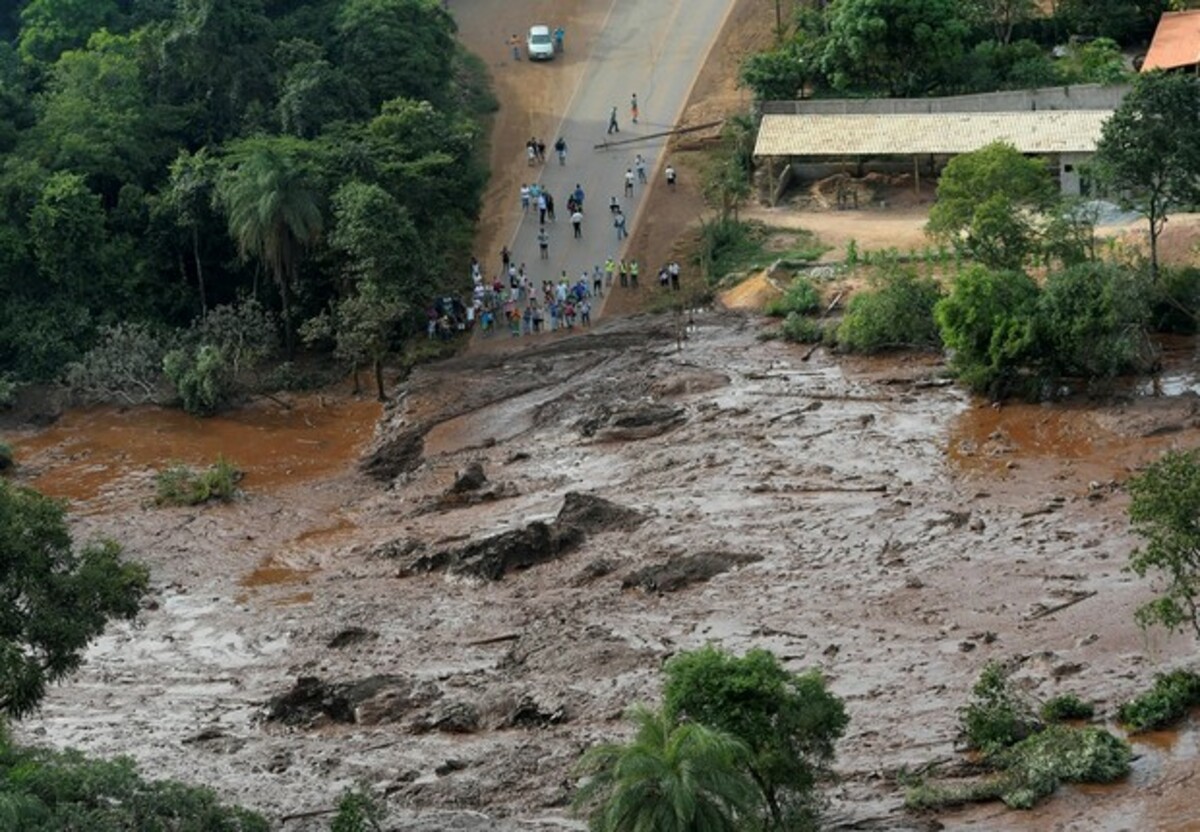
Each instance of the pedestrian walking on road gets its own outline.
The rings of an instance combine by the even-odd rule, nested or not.
[[[647,164],[645,158],[640,154],[636,154],[634,168],[636,172],[639,183],[645,184],[648,182],[646,173],[647,169]]]
[[[634,174],[631,168],[626,170],[624,177],[624,196],[627,198],[632,198],[634,191]]]
[[[621,210],[618,199],[615,195],[610,198],[610,214],[614,215]]]
[[[565,161],[568,148],[564,138],[560,136],[557,139],[554,146],[560,165],[565,165]]]
[[[506,245],[504,245],[500,253],[502,261],[503,271],[507,273],[511,258],[511,253]]]
[[[584,199],[585,195],[581,185],[577,183],[572,195],[577,206],[581,211],[584,204]]]
[[[628,236],[626,229],[626,224],[625,215],[619,209],[614,216],[613,223],[616,230],[617,238],[618,242],[619,242]]]
[[[528,184],[522,183],[520,190],[520,202],[522,211],[527,213],[530,206],[531,194]]]
[[[612,106],[610,113],[607,134],[620,133],[617,116],[617,106]]]
[[[553,33],[555,51],[559,53],[565,53],[564,41],[565,39],[565,29],[561,26],[557,26]]]
[[[544,227],[539,229],[537,237],[540,251],[540,259],[545,260],[549,259],[548,253],[549,237],[548,231]]]
[[[676,170],[672,165],[668,163],[665,169],[665,174],[668,187],[672,190],[674,190],[676,182]]]
[[[632,93],[630,108],[631,112],[631,122],[637,125],[639,116],[639,107],[636,93]]]
[[[513,60],[518,62],[521,58],[521,50],[520,52],[521,42],[519,36],[514,32],[510,37],[507,42],[511,49]]]
[[[619,283],[621,287],[626,288],[628,287],[628,266],[626,261],[623,258],[619,261],[618,268]]]
[[[548,191],[544,193],[546,204],[546,209],[547,217],[552,224],[556,221],[553,196]]]
[[[541,139],[534,139],[535,147],[538,162],[544,165],[545,161],[546,143]]]
[[[637,259],[632,259],[629,265],[630,273],[630,282],[631,288],[636,289],[638,288],[639,265]]]
[[[575,239],[582,239],[582,227],[583,215],[577,208],[576,211],[572,214],[571,219]]]
[[[547,207],[547,194],[543,192],[539,194],[537,203],[539,214],[539,224],[544,226],[546,221]]]

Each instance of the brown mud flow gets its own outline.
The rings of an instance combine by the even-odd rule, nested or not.
[[[1189,397],[1138,400],[1047,419],[1064,407],[990,409],[942,383],[937,358],[839,364],[824,353],[757,339],[760,322],[735,314],[697,312],[691,338],[678,350],[671,328],[655,317],[605,321],[588,336],[524,345],[510,355],[470,354],[416,370],[380,425],[373,451],[401,435],[415,435],[409,459],[381,484],[356,471],[372,414],[362,402],[311,403],[297,422],[284,413],[252,413],[224,429],[248,450],[258,442],[275,450],[250,459],[263,468],[313,447],[324,475],[287,458],[293,475],[313,477],[290,488],[247,488],[245,498],[218,509],[164,510],[144,505],[151,486],[131,478],[170,448],[191,448],[201,462],[229,449],[205,443],[210,424],[136,414],[141,437],[172,437],[157,449],[107,450],[108,475],[136,484],[106,490],[106,511],[74,516],[81,532],[114,536],[153,570],[157,604],[133,627],[114,625],[70,684],[53,690],[41,715],[18,730],[45,730],[45,740],[108,755],[127,753],[162,775],[200,782],[276,816],[332,806],[344,784],[361,778],[388,794],[395,810],[438,812],[452,805],[488,816],[456,815],[462,829],[530,829],[538,818],[562,818],[579,748],[621,735],[620,713],[634,701],[657,702],[660,667],[673,653],[715,640],[730,650],[771,649],[793,669],[819,668],[848,706],[851,731],[839,745],[832,817],[858,828],[921,829],[929,824],[902,811],[902,790],[889,773],[955,755],[956,713],[987,660],[1020,659],[1022,683],[1038,698],[1071,691],[1097,701],[1104,713],[1147,686],[1155,671],[1195,652],[1189,640],[1145,639],[1131,620],[1149,589],[1122,571],[1131,546],[1120,488],[1091,489],[1080,458],[1108,459],[1114,442],[1129,442],[1129,467],[1153,457],[1160,442],[1197,443]],[[1132,779],[1107,791],[1066,790],[1029,814],[982,807],[939,817],[948,829],[1143,829],[1183,817],[1196,731],[1188,726],[1172,747],[1145,746]],[[262,723],[263,706],[303,678],[364,694],[350,721],[281,730]],[[572,515],[576,494],[635,513],[641,521],[586,532],[532,560],[504,546]],[[92,413],[25,440],[33,476],[72,467],[68,425],[85,425],[90,465],[117,415]],[[964,469],[951,451],[969,441],[984,447],[998,430],[1010,438],[998,457],[1018,464]],[[492,552],[517,555],[502,569],[461,568]],[[279,425],[281,438],[262,437],[263,425]]]

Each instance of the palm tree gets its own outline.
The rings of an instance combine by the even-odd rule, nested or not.
[[[627,745],[607,744],[592,748],[581,759],[578,770],[588,777],[576,796],[576,808],[589,808],[589,824],[593,832],[734,832],[754,815],[756,790],[741,766],[748,753],[745,746],[731,736],[696,723],[678,724],[663,714],[638,706],[629,714],[638,727],[635,736]]]
[[[279,287],[288,357],[293,356],[294,342],[291,303],[292,290],[304,248],[315,241],[322,230],[323,220],[318,195],[308,184],[303,166],[299,159],[297,140],[289,137],[250,139],[234,148],[229,158],[229,165],[220,181],[217,196],[226,214],[230,233],[237,243],[240,256],[244,259],[254,256],[266,265]]]

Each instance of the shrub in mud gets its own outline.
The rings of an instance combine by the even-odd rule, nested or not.
[[[780,333],[783,339],[790,342],[811,344],[820,342],[824,340],[826,332],[825,328],[818,321],[804,315],[793,312],[788,315],[780,329]]]
[[[202,471],[196,471],[184,464],[175,464],[157,473],[155,478],[157,489],[156,505],[193,506],[215,500],[225,502],[232,500],[237,495],[237,484],[244,474],[225,458],[219,458],[215,464]]]
[[[8,470],[14,466],[14,456],[11,446],[3,442],[0,442],[0,471]]]
[[[907,782],[906,805],[914,809],[930,809],[971,802],[998,800],[1013,808],[1029,808],[1056,789],[1060,783],[1104,783],[1118,779],[1128,772],[1132,753],[1128,743],[1103,729],[1055,724],[1043,728],[1031,704],[1016,691],[1004,666],[996,662],[988,663],[974,687],[971,701],[961,710],[962,728],[969,747],[982,752],[982,773],[960,782],[934,781],[918,778]],[[1071,694],[1048,701],[1041,711],[1046,719],[1079,718],[1092,713],[1091,706]]]
[[[1038,286],[1029,276],[1021,272],[998,271],[976,266],[958,274],[953,283],[950,294],[937,303],[934,312],[944,343],[950,351],[950,366],[960,381],[973,391],[997,398],[1009,395],[1028,383],[1029,367],[1035,360]]]
[[[839,347],[852,352],[872,353],[905,348],[924,348],[940,346],[941,340],[933,311],[942,293],[936,281],[918,276],[914,270],[891,265],[885,272],[872,278],[869,289],[854,296],[848,304],[845,316],[836,333]]]
[[[1040,729],[1041,725],[1031,704],[1018,694],[1010,682],[1009,672],[1001,663],[991,662],[986,665],[972,691],[972,699],[960,712],[961,729],[969,749],[981,750],[985,754],[994,754],[1024,739]]]
[[[773,300],[767,304],[764,310],[765,314],[772,317],[787,317],[794,313],[802,315],[809,313],[817,309],[820,303],[820,295],[814,284],[806,277],[801,276],[795,278],[782,297]]]
[[[1157,676],[1152,688],[1120,707],[1118,713],[1119,720],[1133,733],[1147,731],[1165,727],[1183,718],[1191,708],[1200,705],[1200,674],[1190,671],[1178,670]]]
[[[1094,717],[1095,709],[1091,703],[1082,700],[1074,694],[1064,694],[1047,700],[1041,707],[1040,714],[1043,720],[1048,723],[1057,723],[1070,720],[1086,720]]]

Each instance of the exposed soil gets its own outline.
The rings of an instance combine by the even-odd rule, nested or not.
[[[21,479],[70,499],[78,537],[112,536],[153,570],[153,597],[135,626],[117,625],[89,651],[84,668],[17,729],[21,738],[103,754],[129,754],[152,773],[215,786],[225,797],[266,811],[286,830],[325,829],[328,818],[295,815],[330,808],[345,787],[363,781],[386,800],[391,827],[408,830],[582,828],[568,817],[572,763],[589,743],[622,736],[627,705],[655,700],[663,660],[712,640],[733,651],[770,648],[792,669],[820,668],[851,714],[830,793],[831,827],[847,829],[1186,829],[1193,820],[1198,728],[1137,738],[1135,770],[1128,783],[1067,790],[1029,813],[982,806],[929,818],[904,813],[896,773],[955,754],[956,712],[986,661],[1016,657],[1022,682],[1037,697],[1073,691],[1111,710],[1162,670],[1194,658],[1192,640],[1145,636],[1132,625],[1132,609],[1151,595],[1148,584],[1122,571],[1131,547],[1121,483],[1162,449],[1198,445],[1197,369],[1192,346],[1174,352],[1158,399],[1136,382],[1120,402],[994,408],[940,383],[941,359],[927,355],[836,362],[824,352],[757,340],[763,323],[751,315],[696,311],[681,349],[671,319],[611,316],[587,334],[477,351],[414,372],[372,433],[379,405],[340,394],[297,398],[291,411],[264,404],[222,420],[197,422],[153,408],[70,413],[55,426],[12,433]],[[463,21],[464,34],[496,70],[501,96],[526,94],[519,65],[503,78],[504,38],[541,14],[552,26],[569,14],[568,40],[589,37],[590,6],[582,0],[514,0]],[[153,471],[168,459],[205,464],[221,453],[246,468],[245,497],[224,508],[163,509],[151,506]],[[653,263],[701,208],[688,173],[677,192],[650,196],[644,260]],[[495,153],[545,126],[546,108],[501,111]],[[760,26],[765,3],[743,0],[731,18],[732,33]],[[489,552],[508,553],[504,569],[456,570],[449,566]],[[496,208],[478,250],[499,249],[508,215]],[[443,569],[412,568],[441,552]],[[512,193],[501,166],[495,194]],[[827,212],[835,226],[850,212]]]

